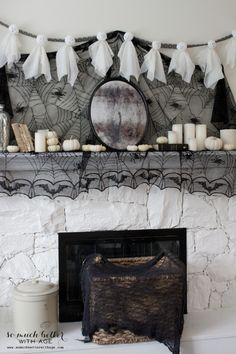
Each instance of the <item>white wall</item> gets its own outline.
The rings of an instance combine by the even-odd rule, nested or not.
[[[69,33],[76,37],[94,35],[99,31],[108,32],[114,30],[132,31],[135,35],[145,39],[152,40],[156,39],[166,42],[176,43],[180,41],[184,41],[193,43],[206,42],[210,39],[216,39],[230,33],[236,29],[236,0],[168,0],[97,0],[70,0],[66,1],[60,0],[42,0],[38,1],[32,0],[0,0],[0,19],[8,24],[15,23],[20,28],[37,34],[42,32],[48,36],[63,37]],[[227,75],[233,91],[236,98],[236,70],[232,71],[227,70]],[[34,40],[24,37],[22,51],[27,52],[32,48]],[[58,44],[50,43],[47,48],[48,52],[58,48]],[[6,30],[0,26],[0,39]]]

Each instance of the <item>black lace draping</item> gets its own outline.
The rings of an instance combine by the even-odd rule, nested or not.
[[[185,189],[191,193],[202,192],[209,195],[214,194],[223,194],[229,197],[236,195],[236,152],[219,151],[215,152],[150,152],[146,153],[140,152],[119,152],[85,153],[80,152],[66,153],[46,153],[38,154],[20,153],[14,154],[0,153],[0,193],[8,195],[23,194],[31,198],[38,196],[46,196],[52,199],[59,197],[67,197],[74,199],[81,193],[94,189],[102,191],[110,187],[120,187],[124,186],[135,189],[142,184],[159,187],[161,189],[170,188]]]
[[[185,291],[185,266],[176,256],[164,251],[143,263],[123,264],[121,259],[119,263],[114,263],[108,260],[100,254],[94,254],[87,257],[83,264],[81,274],[81,285],[84,307],[82,326],[82,332],[84,336],[92,338],[96,331],[101,329],[115,334],[121,330],[128,330],[136,335],[146,336],[156,340],[166,345],[173,354],[179,354],[180,344],[180,340],[182,332],[184,319]]]

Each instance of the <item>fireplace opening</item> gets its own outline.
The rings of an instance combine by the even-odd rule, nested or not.
[[[99,253],[108,258],[116,258],[139,257],[156,256],[163,249],[167,250],[176,255],[184,263],[186,268],[186,228],[177,228],[175,229],[161,229],[139,230],[105,231],[79,232],[68,232],[59,233],[59,318],[60,322],[66,322],[81,321],[83,314],[83,305],[81,293],[80,278],[81,267],[84,260],[89,254]],[[185,314],[187,311],[187,304],[185,308]],[[187,296],[185,293],[185,300]]]

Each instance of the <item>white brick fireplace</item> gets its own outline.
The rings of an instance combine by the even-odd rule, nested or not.
[[[82,194],[74,201],[67,198],[58,198],[53,201],[45,197],[39,197],[32,199],[24,196],[6,197],[0,196],[0,280],[1,284],[0,293],[0,300],[1,312],[11,317],[11,293],[14,286],[26,279],[38,277],[55,282],[58,280],[58,265],[57,232],[63,231],[115,230],[130,229],[164,228],[187,227],[188,277],[188,312],[210,309],[217,309],[223,307],[236,307],[236,197],[228,198],[224,196],[208,196],[201,194],[190,194],[173,189],[160,190],[156,187],[149,188],[145,184],[134,190],[124,187],[119,189],[111,188],[103,192],[91,191],[87,194]],[[2,320],[6,319],[3,315]]]

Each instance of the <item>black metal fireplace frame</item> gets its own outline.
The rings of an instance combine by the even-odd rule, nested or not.
[[[137,256],[137,254],[132,254],[132,247],[143,241],[147,244],[149,242],[175,242],[179,259],[186,265],[186,273],[187,275],[186,246],[186,228],[176,228],[174,229],[157,229],[139,230],[105,231],[79,232],[63,232],[58,234],[59,236],[59,320],[62,322],[69,322],[78,321],[82,319],[83,304],[82,303],[81,294],[78,294],[78,299],[71,300],[69,297],[69,284],[68,277],[69,267],[67,258],[68,248],[76,250],[88,247],[91,247],[93,253],[97,252],[101,253],[100,248],[101,244],[105,247],[114,242],[114,246],[118,243],[122,245],[125,250],[123,257],[128,257]],[[78,283],[79,281],[79,270],[83,260],[83,256],[79,256],[78,267]],[[140,256],[144,255],[147,256],[156,255],[151,252],[141,251]],[[113,257],[122,257],[118,253],[117,255],[113,255]],[[187,313],[187,301],[185,311]],[[80,252],[76,251],[76,255]]]

